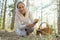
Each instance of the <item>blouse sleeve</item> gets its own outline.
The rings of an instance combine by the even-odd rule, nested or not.
[[[32,23],[34,22],[33,16],[29,11],[29,17]]]
[[[25,29],[26,28],[26,24],[22,24],[20,20],[19,20],[17,16],[15,16],[16,27],[20,29]]]

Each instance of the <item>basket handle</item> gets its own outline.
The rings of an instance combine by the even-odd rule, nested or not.
[[[40,27],[42,27],[42,24],[46,23],[46,26],[49,27],[48,23],[46,22],[42,22],[39,27],[39,29],[42,29]]]

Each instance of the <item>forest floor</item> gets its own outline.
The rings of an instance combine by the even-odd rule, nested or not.
[[[36,40],[35,38],[33,39],[29,38],[31,39],[28,39],[24,37],[24,39],[22,39],[22,37],[16,35],[15,32],[5,32],[7,31],[4,32],[0,31],[0,40]],[[56,40],[60,40],[60,37],[59,37],[57,38],[56,39]],[[42,39],[37,39],[37,40],[41,40]]]
[[[16,33],[15,32],[7,32],[5,31],[5,32],[0,31],[0,40],[35,40],[35,38],[32,38],[32,37],[29,38],[29,37],[20,37],[20,36],[16,35]],[[31,38],[32,38],[32,39]],[[39,39],[40,40],[40,39]]]

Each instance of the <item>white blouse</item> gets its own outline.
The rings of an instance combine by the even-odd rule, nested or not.
[[[33,22],[33,18],[31,14],[32,13],[27,12],[25,16],[25,17],[20,13],[16,13],[15,17],[16,27],[16,34],[22,36],[26,36],[26,33],[25,28],[27,28],[26,24],[34,23]]]

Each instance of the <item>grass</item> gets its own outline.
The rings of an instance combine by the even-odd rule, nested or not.
[[[1,24],[2,18],[0,16],[0,31],[1,29]]]

